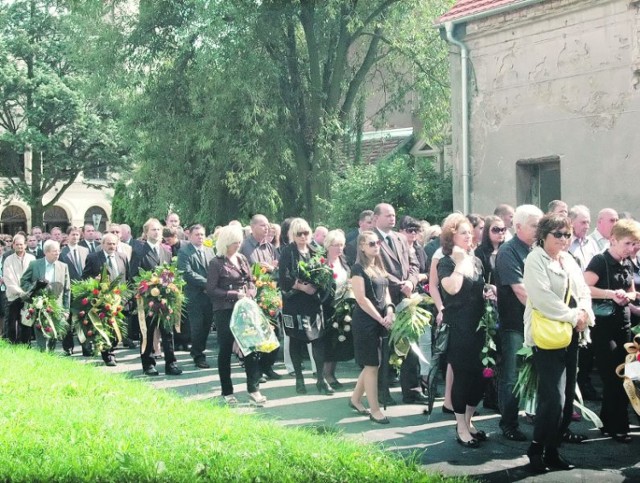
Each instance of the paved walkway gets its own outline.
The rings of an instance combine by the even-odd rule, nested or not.
[[[529,444],[508,441],[503,438],[498,428],[499,417],[495,412],[478,407],[477,428],[484,429],[489,435],[489,440],[478,449],[464,449],[454,439],[454,417],[441,413],[442,399],[437,399],[433,415],[429,418],[422,413],[423,405],[400,405],[388,408],[386,412],[392,422],[384,427],[373,423],[348,408],[347,401],[360,371],[353,361],[338,364],[338,379],[345,384],[345,388],[330,397],[317,394],[312,374],[306,370],[308,395],[300,396],[295,393],[295,378],[288,376],[278,381],[269,381],[261,386],[261,391],[269,400],[263,408],[249,406],[242,369],[234,362],[232,376],[237,396],[241,403],[237,411],[256,413],[290,426],[308,425],[342,433],[348,437],[380,444],[389,451],[405,454],[417,454],[426,470],[451,475],[471,475],[482,481],[495,482],[566,482],[571,481],[616,482],[640,481],[640,427],[633,426],[634,441],[627,446],[603,437],[586,422],[573,423],[572,430],[590,435],[591,439],[579,445],[565,444],[561,453],[579,468],[568,472],[554,472],[541,476],[532,475],[527,469],[528,458],[524,455]],[[188,399],[220,402],[220,387],[215,367],[203,370],[195,368],[188,353],[177,351],[178,363],[185,373],[178,377],[164,376],[164,361],[158,361],[159,377],[149,377],[142,375],[138,351],[122,349],[116,351],[119,366],[109,369],[96,359],[90,361],[110,372],[126,373],[133,379],[143,379],[156,388],[171,390]],[[215,366],[215,333],[209,341],[208,361]],[[522,419],[521,428],[530,438],[533,428]],[[401,401],[400,388],[393,388],[392,393],[397,401]],[[280,374],[286,374],[283,363],[279,362],[275,368]],[[631,422],[638,423],[638,419],[633,414]],[[81,356],[73,355],[80,360],[87,360]],[[591,409],[599,409],[592,402]]]

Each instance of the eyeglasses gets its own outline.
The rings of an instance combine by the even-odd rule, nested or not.
[[[297,232],[296,235],[298,237],[305,236],[309,236],[310,232],[308,231],[300,231],[302,232]]]
[[[408,228],[404,230],[408,233],[412,233],[414,234],[420,232],[420,229],[418,228]]]
[[[491,228],[491,232],[495,234],[499,234],[506,233],[507,229],[506,227],[502,227],[494,226],[492,227]]]
[[[380,246],[381,245],[381,241],[379,240],[374,240],[376,241],[371,241],[367,242],[367,245],[372,248],[376,246]]]
[[[551,232],[550,234],[554,236],[556,239],[560,239],[563,237],[568,240],[569,239],[572,237],[571,233],[564,232],[560,232],[556,231],[557,232]]]

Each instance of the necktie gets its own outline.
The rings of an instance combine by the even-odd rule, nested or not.
[[[92,241],[90,242],[88,242],[89,248],[91,253],[95,252],[94,242]]]
[[[107,256],[109,268],[112,278],[113,279],[114,279],[118,276],[118,272],[115,263],[113,259],[113,255]]]
[[[394,244],[391,236],[387,236],[386,238],[387,242],[388,245],[391,250],[394,254],[396,253],[395,250]]]
[[[82,270],[80,261],[77,248],[76,250],[75,248],[73,251],[73,258],[76,269],[78,273],[82,273]]]
[[[154,247],[152,247],[152,250],[156,258],[157,257],[159,260],[159,254],[157,249],[154,245]]]
[[[206,267],[204,255],[202,251],[200,250],[196,250],[197,255],[200,262],[203,267]]]

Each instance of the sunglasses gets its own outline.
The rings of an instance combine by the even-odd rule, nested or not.
[[[371,241],[367,242],[367,245],[372,248],[376,246],[380,246],[381,245],[381,241],[379,240],[374,240],[376,241]]]
[[[572,237],[571,233],[561,232],[556,231],[549,234],[553,235],[556,239],[560,239],[563,237],[568,240],[569,239]]]
[[[418,228],[408,228],[404,230],[408,233],[412,233],[414,234],[419,232],[421,230]]]
[[[302,232],[297,232],[296,235],[298,237],[305,236],[309,236],[310,232],[308,231],[300,231]]]
[[[502,227],[502,228],[496,226],[492,226],[494,227],[491,227],[491,232],[495,234],[499,234],[506,233],[507,229],[506,227]]]

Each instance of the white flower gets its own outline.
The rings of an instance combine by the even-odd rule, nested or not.
[[[351,326],[347,324],[347,325],[344,326],[344,332],[349,332],[351,330]]]
[[[338,337],[338,341],[342,342],[346,341],[346,336],[342,335],[339,335]]]
[[[348,315],[347,315],[344,317],[344,321],[347,323],[351,322],[352,318]]]
[[[339,327],[339,326],[338,322],[334,322],[332,325],[333,328],[338,329]]]
[[[43,307],[43,300],[41,297],[37,297],[35,301],[34,305],[36,309],[41,310]]]

